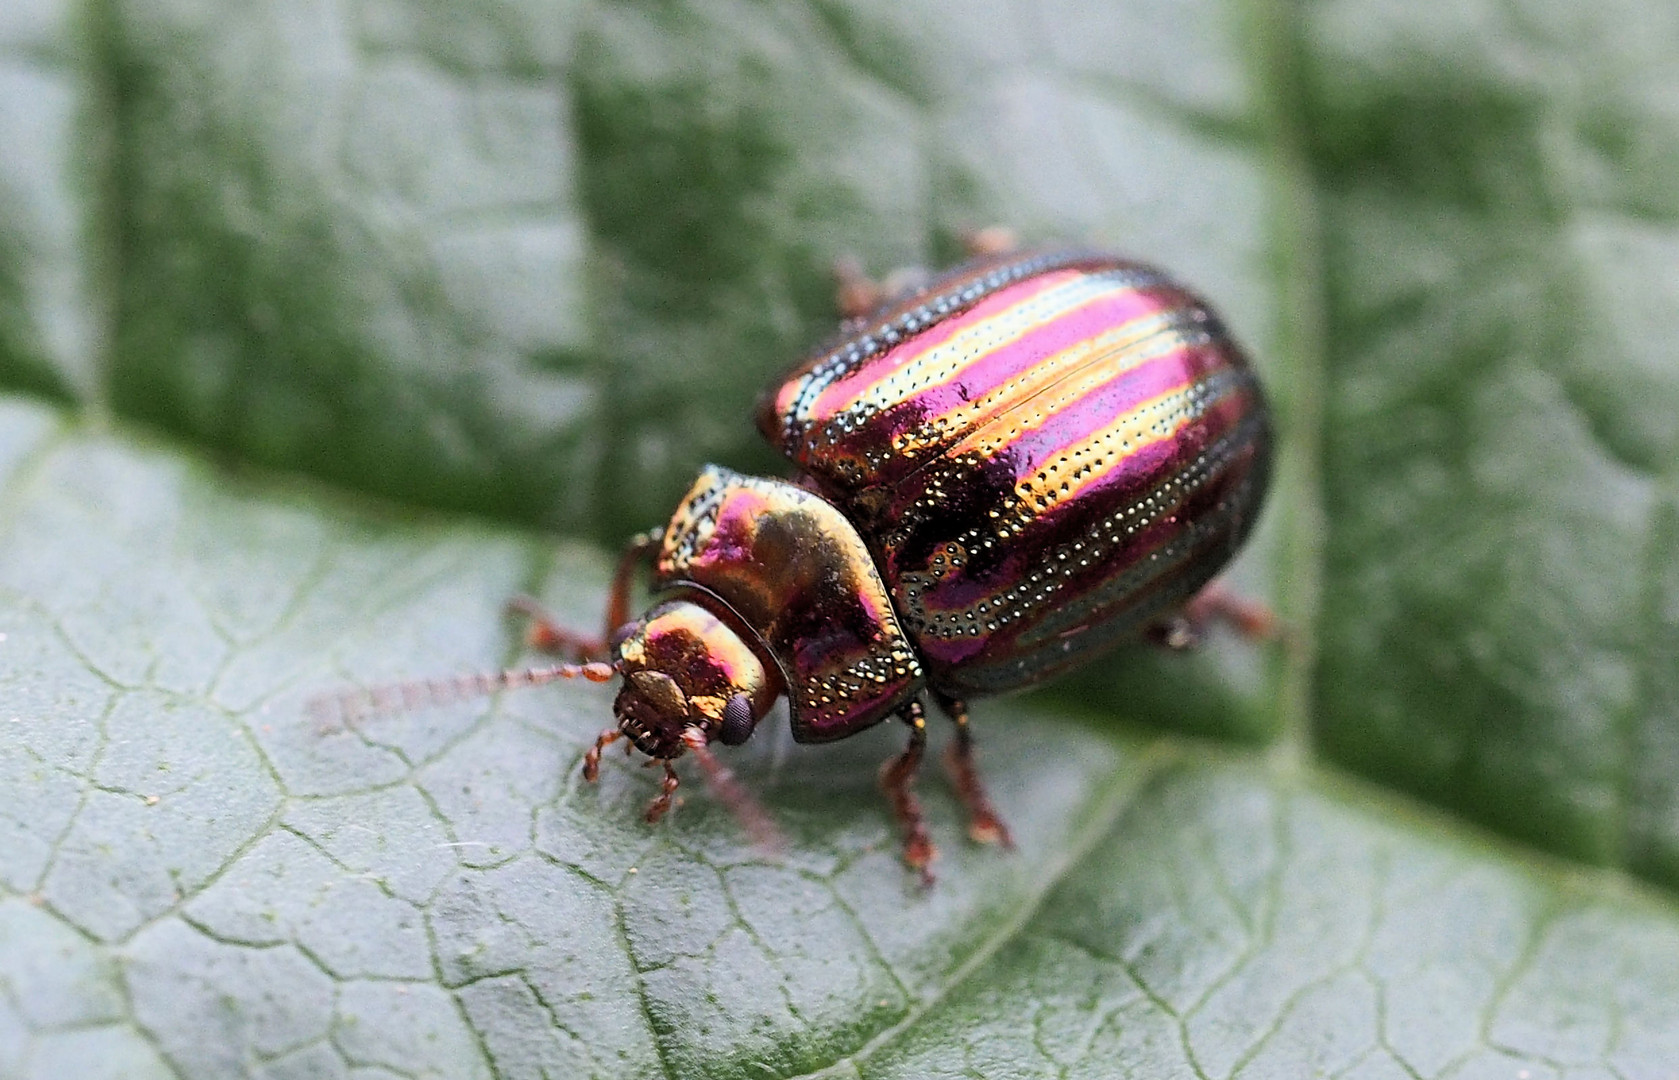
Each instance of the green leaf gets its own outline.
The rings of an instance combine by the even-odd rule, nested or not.
[[[1675,15],[1656,0],[1576,10],[1548,3],[947,4],[820,0],[809,5],[257,0],[14,0],[0,7],[0,954],[0,1077],[1220,1077],[1673,1077],[1679,1054],[1679,445]],[[1040,693],[975,704],[983,767],[1018,850],[967,847],[953,796],[931,769],[920,787],[941,856],[931,891],[906,875],[874,773],[902,739],[888,727],[820,748],[768,729],[727,759],[791,837],[786,853],[761,852],[698,787],[657,829],[639,819],[655,777],[614,754],[593,786],[578,765],[610,713],[611,688],[573,684],[338,724],[310,718],[305,703],[334,689],[525,663],[506,599],[530,592],[575,627],[597,626],[618,539],[662,520],[702,460],[775,471],[748,418],[757,391],[833,325],[828,267],[849,253],[876,269],[953,259],[964,228],[991,223],[1109,245],[1170,266],[1214,300],[1263,369],[1283,434],[1280,475],[1260,534],[1231,575],[1288,619],[1286,643],[1218,641],[1193,658],[1126,651]]]

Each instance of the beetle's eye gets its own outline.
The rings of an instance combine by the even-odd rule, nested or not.
[[[719,739],[724,745],[735,746],[743,744],[752,734],[754,723],[750,701],[746,694],[737,694],[728,700],[723,709],[719,735]]]

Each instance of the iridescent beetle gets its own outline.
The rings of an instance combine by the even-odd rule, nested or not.
[[[881,782],[904,834],[904,862],[924,875],[935,854],[911,786],[925,750],[927,696],[956,724],[949,764],[976,841],[1011,842],[976,773],[965,699],[1031,685],[1084,662],[1120,640],[1145,634],[1182,645],[1206,619],[1225,616],[1254,634],[1264,629],[1265,613],[1207,585],[1251,530],[1267,486],[1272,443],[1267,407],[1254,373],[1215,315],[1192,293],[1151,267],[1093,252],[990,253],[858,318],[764,395],[757,426],[800,470],[793,481],[749,477],[708,465],[665,526],[633,540],[614,579],[603,640],[564,632],[531,605],[533,643],[594,662],[482,678],[473,687],[622,676],[612,726],[585,756],[584,777],[596,779],[602,750],[622,737],[666,770],[662,790],[647,809],[650,822],[666,813],[679,782],[672,761],[694,754],[722,796],[760,838],[773,834],[766,817],[710,753],[710,744],[741,745],[780,696],[788,697],[793,738],[809,744],[841,739],[896,715],[910,727],[908,748],[882,768]],[[651,559],[655,603],[640,619],[629,620],[628,595],[638,564]],[[863,307],[870,290],[851,281],[852,307]]]

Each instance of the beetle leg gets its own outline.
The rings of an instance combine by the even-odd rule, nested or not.
[[[648,804],[644,819],[650,824],[659,822],[670,808],[674,795],[680,784],[680,780],[670,759],[659,759],[659,763],[663,765],[665,775],[661,785],[661,793]]]
[[[973,742],[966,705],[962,701],[937,694],[938,703],[956,724],[956,740],[947,748],[945,764],[969,818],[968,835],[976,843],[995,843],[1011,851],[1013,844],[1008,828],[995,811],[986,793],[974,760]]]
[[[903,267],[893,271],[883,281],[869,277],[858,260],[850,255],[835,261],[833,272],[836,284],[836,306],[843,319],[850,321],[863,319],[890,302],[906,297],[927,285],[931,275],[923,267]],[[969,258],[977,258],[1007,254],[1019,248],[1018,237],[1011,228],[999,224],[964,231],[961,237],[962,246]]]
[[[911,295],[927,285],[930,275],[923,267],[899,267],[881,280],[870,278],[855,257],[847,256],[835,261],[833,271],[836,283],[836,308],[847,323],[863,320],[887,304]]]
[[[600,758],[603,750],[614,742],[623,737],[621,730],[614,728],[609,728],[601,732],[594,744],[584,757],[583,774],[585,780],[592,782],[598,780]]]
[[[1216,581],[1204,587],[1185,607],[1184,613],[1192,624],[1204,628],[1221,622],[1249,640],[1269,640],[1281,635],[1283,628],[1280,619],[1266,606],[1245,596]]]
[[[664,539],[664,529],[652,529],[633,537],[622,553],[612,581],[602,639],[611,649],[613,636],[629,622],[630,593],[636,568],[656,554]]]
[[[617,630],[629,621],[629,600],[635,572],[639,564],[656,551],[663,538],[662,530],[651,530],[633,538],[623,551],[611,584],[603,633],[596,637],[565,629],[533,598],[521,595],[508,600],[507,609],[530,620],[526,633],[527,644],[535,650],[581,660],[610,660],[613,652],[612,637]]]
[[[1187,651],[1198,647],[1202,639],[1202,628],[1196,626],[1182,611],[1159,619],[1144,628],[1145,639],[1152,644],[1174,651]]]
[[[836,290],[835,303],[840,314],[845,320],[860,319],[876,310],[886,298],[884,288],[866,274],[861,264],[855,257],[845,256],[835,261],[833,268]]]
[[[925,711],[919,700],[912,700],[897,713],[911,727],[910,742],[902,754],[884,764],[880,773],[880,783],[891,805],[893,813],[904,834],[903,860],[910,869],[917,871],[924,886],[932,885],[934,878],[928,867],[937,854],[927,832],[919,802],[911,788],[924,753],[926,741]]]
[[[534,598],[518,594],[507,601],[506,608],[509,613],[522,616],[528,620],[525,634],[526,644],[534,650],[571,659],[588,660],[605,658],[606,652],[603,641],[590,635],[580,634],[560,626],[548,612]]]
[[[1216,624],[1226,625],[1242,637],[1255,641],[1271,640],[1282,635],[1285,629],[1273,612],[1266,606],[1241,595],[1220,582],[1215,581],[1205,586],[1176,613],[1152,625],[1147,632],[1149,639],[1168,648],[1179,650],[1196,647]]]
[[[974,258],[985,256],[1006,254],[1019,248],[1019,239],[1012,228],[1002,225],[992,225],[968,230],[961,237],[963,247],[969,257]]]
[[[705,772],[712,792],[737,818],[760,848],[770,852],[780,852],[787,843],[763,806],[710,751],[706,734],[701,728],[691,727],[683,732],[683,742]]]
[[[926,286],[930,276],[925,268],[905,267],[895,270],[883,280],[870,279],[856,257],[846,256],[835,261],[833,272],[836,283],[836,307],[844,320],[859,320],[873,313],[885,304],[904,297]],[[960,240],[969,258],[1003,255],[1016,250],[1020,246],[1015,232],[1007,226],[994,225],[965,231]]]

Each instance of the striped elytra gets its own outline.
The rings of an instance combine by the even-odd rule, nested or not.
[[[760,403],[758,425],[818,491],[849,517],[869,547],[933,688],[956,698],[1010,690],[1065,670],[1177,609],[1227,563],[1252,526],[1268,482],[1271,435],[1266,405],[1253,371],[1218,319],[1197,297],[1155,269],[1121,259],[1079,252],[997,258],[961,269],[867,321],[799,366]]]

